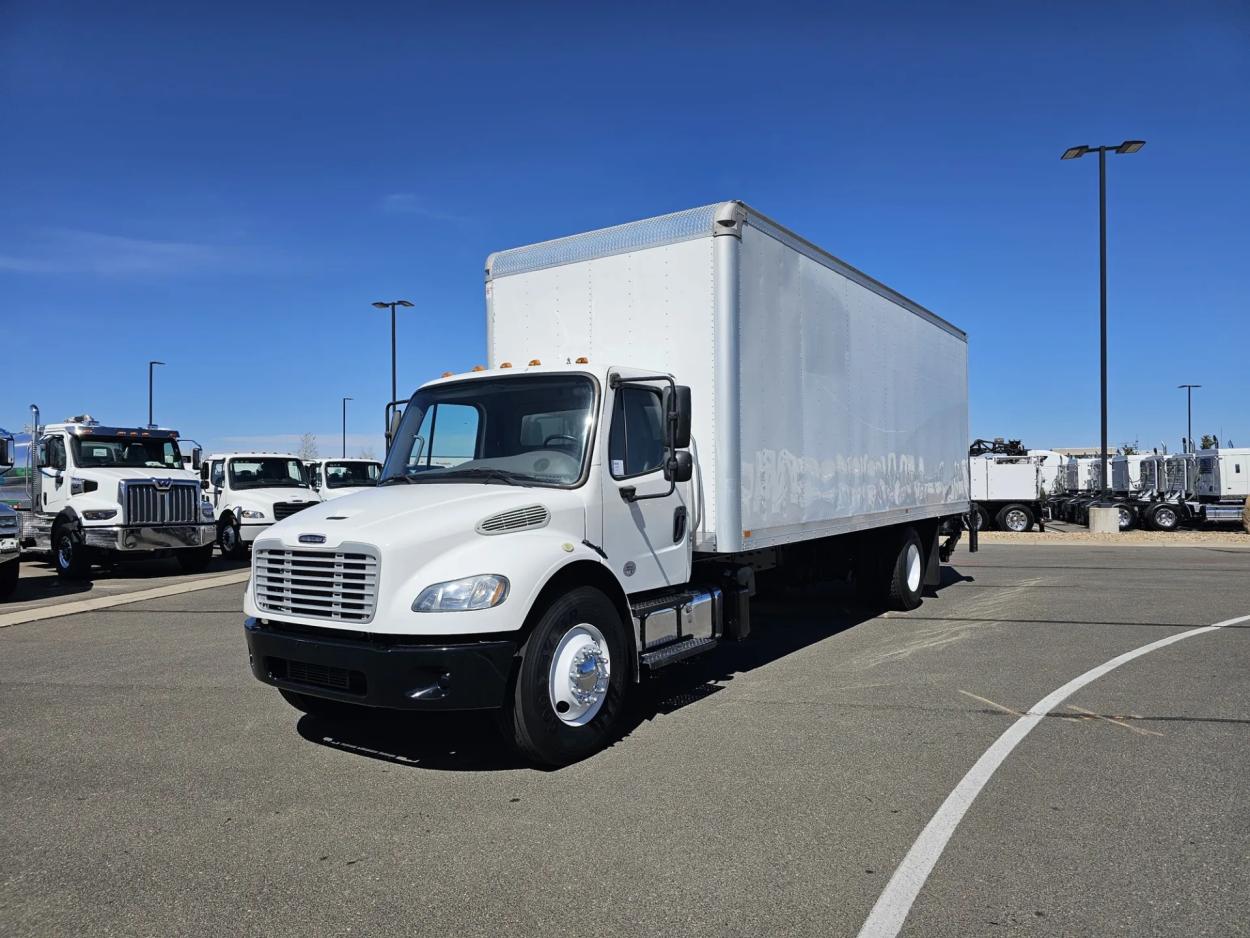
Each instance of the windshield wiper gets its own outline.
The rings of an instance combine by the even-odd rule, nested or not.
[[[453,470],[437,474],[437,478],[446,479],[467,479],[498,480],[511,485],[525,485],[516,474],[501,469],[485,467],[474,467],[469,469],[459,470]]]
[[[414,481],[412,477],[407,475],[396,475],[383,480],[378,483],[378,485],[383,486],[398,482],[402,482],[406,484],[410,484]]]

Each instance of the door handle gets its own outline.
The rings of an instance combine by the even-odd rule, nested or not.
[[[679,543],[685,538],[687,515],[687,510],[685,506],[679,506],[674,510],[673,529],[673,543]]]

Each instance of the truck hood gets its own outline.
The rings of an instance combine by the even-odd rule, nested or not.
[[[363,489],[304,510],[272,526],[264,535],[265,539],[280,538],[285,546],[298,548],[300,535],[324,535],[324,547],[331,549],[346,542],[371,544],[383,550],[420,547],[422,553],[439,550],[448,539],[461,543],[480,534],[475,532],[479,523],[503,512],[536,505],[546,508],[551,516],[547,526],[562,531],[579,542],[585,537],[585,510],[578,492],[571,490],[475,483],[416,483]]]
[[[304,503],[309,502],[320,503],[321,499],[317,493],[306,488],[280,487],[263,487],[234,490],[228,500],[228,505],[240,507],[271,509],[275,503],[282,502]]]

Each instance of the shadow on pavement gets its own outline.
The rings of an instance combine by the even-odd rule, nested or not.
[[[645,680],[632,713],[625,719],[620,736],[626,737],[639,726],[701,702],[719,692],[737,676],[769,664],[880,615],[884,609],[857,601],[852,589],[841,583],[752,601],[752,632],[747,642],[725,642],[709,654],[663,669],[653,678]],[[352,754],[418,768],[442,771],[485,771],[526,768],[529,764],[513,754],[500,734],[494,712],[474,712],[411,714],[393,711],[379,711],[360,720],[334,720],[306,715],[300,718],[296,729],[305,740]],[[939,589],[973,579],[946,565]]]

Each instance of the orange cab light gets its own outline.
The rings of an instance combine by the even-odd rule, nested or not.
[[[442,373],[441,377],[444,378],[448,377],[453,376],[453,372],[449,371],[446,371]]]
[[[483,365],[478,364],[478,365],[473,366],[472,371],[475,372],[481,372],[486,370]]]
[[[589,364],[589,359],[585,356],[581,356],[576,359],[574,363],[581,364]]]
[[[528,362],[530,366],[539,366],[543,363],[538,359],[532,359]]]
[[[511,362],[501,362],[499,366],[500,369],[509,369],[513,367]]]

